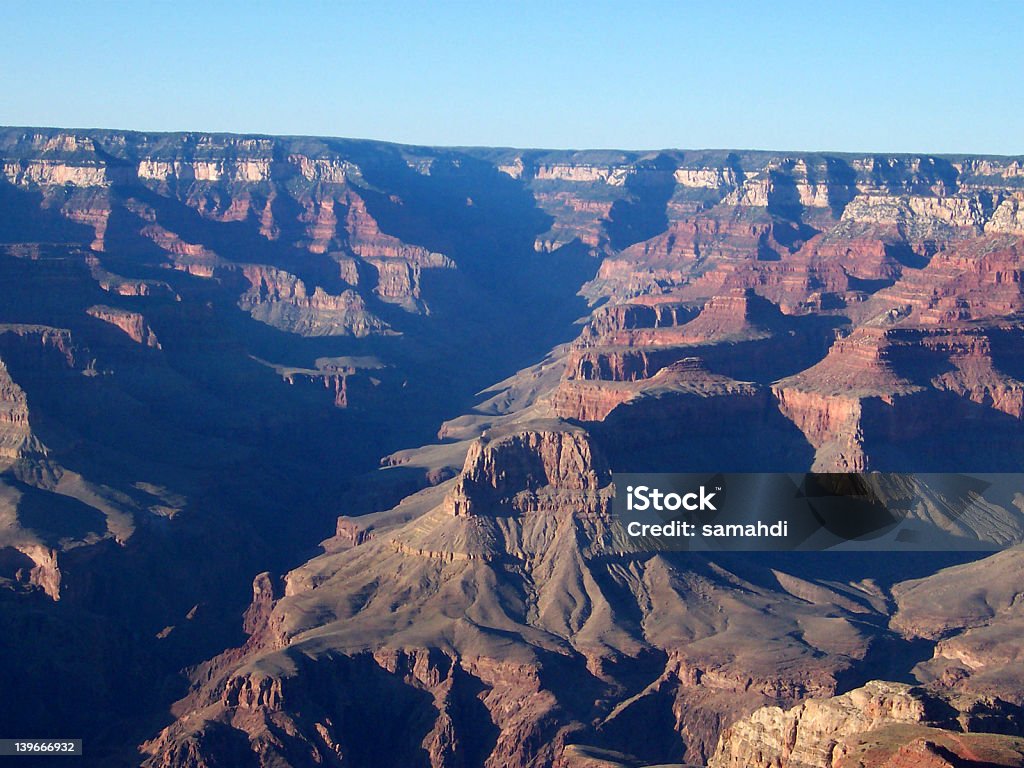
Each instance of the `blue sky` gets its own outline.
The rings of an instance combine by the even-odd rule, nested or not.
[[[1024,44],[1024,2],[712,2],[390,2],[356,3],[30,2],[4,1],[4,54],[0,63],[0,124],[248,132],[361,137],[420,144],[632,149],[724,147],[793,150],[1024,153]]]

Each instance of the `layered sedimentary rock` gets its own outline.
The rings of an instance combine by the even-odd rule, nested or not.
[[[46,207],[57,208],[67,220],[93,228],[89,246],[97,255],[108,250],[109,233],[114,236],[115,254],[124,251],[124,224],[108,233],[110,218],[128,216],[135,231],[162,250],[171,266],[197,276],[225,278],[234,271],[242,272],[253,287],[240,297],[240,303],[270,323],[292,333],[367,335],[387,328],[361,303],[373,297],[417,313],[429,306],[420,286],[422,270],[454,268],[451,258],[382,232],[353,183],[362,179],[358,166],[351,161],[292,154],[284,163],[276,160],[274,141],[197,137],[189,159],[181,157],[182,147],[173,147],[138,136],[108,135],[99,140],[61,133],[54,135],[8,132],[3,142],[10,159],[4,166],[8,183],[17,189],[40,190]],[[274,291],[281,279],[253,279],[253,272],[279,273],[302,255],[294,249],[306,252],[318,285],[289,274],[294,290]],[[256,229],[235,242],[219,236],[205,242],[203,220]],[[96,277],[123,293],[125,282],[107,279],[104,261],[95,258]],[[179,200],[201,217],[198,221],[167,207],[167,198]],[[260,264],[248,264],[236,257],[234,248],[248,244],[249,256],[263,258]],[[341,282],[356,287],[361,269],[374,278],[354,292],[339,291]],[[260,283],[267,283],[268,298],[260,296]],[[66,188],[73,190],[66,200],[57,200]],[[134,172],[123,164],[135,162]]]
[[[824,768],[902,766],[947,766],[970,765],[1017,766],[1024,763],[1024,739],[982,734],[961,734],[956,721],[956,710],[947,703],[921,689],[898,683],[873,681],[862,687],[837,697],[821,700],[811,699],[788,711],[775,707],[763,708],[726,729],[715,753],[708,763],[709,768]]]
[[[545,421],[530,428],[492,430],[469,449],[463,470],[455,479],[407,500],[389,516],[409,521],[376,528],[370,536],[352,536],[349,546],[288,574],[285,593],[246,647],[261,649],[241,656],[233,651],[210,663],[204,682],[183,705],[204,715],[177,722],[147,746],[150,765],[183,765],[246,742],[257,763],[353,760],[364,752],[357,711],[386,696],[418,724],[380,760],[430,764],[545,765],[558,761],[566,741],[636,747],[638,732],[651,740],[650,752],[697,759],[710,751],[719,727],[760,703],[789,701],[835,691],[839,674],[867,651],[872,639],[847,618],[826,618],[833,610],[852,616],[873,611],[869,594],[845,602],[838,594],[817,605],[751,583],[709,562],[636,552],[609,518],[610,478],[605,460],[583,429]],[[309,679],[326,677],[362,691],[360,700],[310,686]],[[797,625],[806,626],[806,639],[826,655],[785,639]],[[770,642],[751,641],[754,625]]]
[[[50,446],[40,436],[37,423],[41,421],[31,407],[25,389],[12,378],[7,362],[0,360],[0,426],[0,549],[4,554],[0,580],[17,591],[39,589],[55,602],[62,597],[62,562],[67,552],[109,539],[124,541],[132,535],[139,498],[130,498],[115,488],[88,479],[62,463],[69,451],[68,434],[54,433],[58,445]],[[0,353],[21,371],[28,363],[38,374],[57,381],[98,375],[88,349],[76,343],[68,330],[43,326],[1,325],[0,330]]]
[[[85,733],[124,700],[145,701],[106,742],[125,755],[146,738],[148,764],[553,766],[706,762],[729,727],[767,705],[818,761],[835,735],[850,765],[972,759],[942,726],[875,722],[854,691],[884,666],[903,679],[912,673],[972,731],[1014,730],[1017,722],[1016,572],[1003,561],[1005,584],[982,567],[954,576],[958,584],[1004,584],[930,606],[947,577],[897,587],[875,582],[878,561],[825,572],[806,562],[762,563],[639,552],[622,542],[608,516],[612,470],[1017,470],[1022,459],[1021,159],[744,152],[569,152],[431,149],[329,139],[8,129],[0,131],[0,269],[5,280],[0,333],[4,521],[0,579],[18,622],[6,636],[27,638],[0,670],[12,687],[40,641],[58,655],[82,622],[96,650],[111,636],[131,637],[132,669],[161,669],[161,680],[134,682],[123,669],[75,678],[100,704],[45,694],[0,718],[29,728],[51,709]],[[796,724],[793,707],[846,712],[857,724],[849,733]],[[1020,535],[993,518],[949,527],[957,536],[1003,543]],[[192,688],[162,735],[145,730],[166,713],[177,669],[191,667]],[[331,532],[323,554],[278,580],[261,573],[244,620],[239,618],[252,574],[290,567]],[[855,731],[875,726],[917,729],[876,749]],[[62,602],[41,624],[28,606],[39,591]],[[926,498],[920,515],[942,526],[942,498]],[[250,640],[217,656],[243,623]],[[920,565],[884,563],[895,581]],[[211,611],[201,606],[218,589],[232,596]],[[439,432],[440,444],[410,449]]]
[[[815,467],[825,470],[832,468],[862,470],[872,466],[869,445],[890,442],[895,435],[908,443],[967,420],[988,418],[997,430],[1004,414],[1014,421],[1005,422],[1011,431],[1020,419],[1020,381],[1007,371],[1017,370],[1016,353],[1004,356],[1002,370],[994,358],[993,339],[997,349],[1009,338],[1019,338],[1020,331],[1015,322],[986,327],[976,324],[961,328],[907,325],[864,325],[834,343],[825,359],[805,371],[774,383],[773,389],[781,411],[804,433],[817,452]],[[936,424],[925,415],[940,404],[950,414],[951,420]],[[991,456],[986,456],[976,461],[978,471]]]
[[[41,443],[32,434],[29,423],[29,413],[25,393],[11,378],[6,366],[0,360],[0,397],[2,401],[0,408],[0,421],[3,425],[3,432],[0,438],[0,457],[11,462],[21,457],[27,452],[34,453],[43,451]]]
[[[386,330],[386,324],[368,311],[365,300],[354,290],[346,290],[338,295],[330,295],[319,285],[310,294],[303,280],[282,270],[253,265],[243,268],[242,273],[251,286],[239,299],[239,306],[248,311],[255,319],[282,330],[302,336],[319,336],[348,335],[360,337]]]
[[[926,704],[912,693],[909,686],[889,683],[872,682],[865,687],[832,699],[808,701],[788,711],[775,707],[760,709],[747,719],[738,722],[725,731],[714,756],[709,760],[709,768],[727,768],[774,765],[800,767],[831,768],[841,761],[845,751],[844,738],[898,723],[921,723],[926,721]]]
[[[160,345],[155,333],[149,325],[144,316],[139,313],[102,305],[94,305],[87,310],[89,315],[117,327],[134,341],[144,346],[159,349]]]
[[[338,408],[347,408],[354,404],[364,409],[368,409],[377,406],[388,396],[377,390],[388,390],[379,375],[387,366],[374,357],[345,357],[317,358],[312,367],[299,367],[268,363],[266,365],[276,371],[292,387],[304,384],[322,388],[332,394],[334,405]]]
[[[385,301],[398,303],[409,309],[424,308],[421,284],[421,277],[423,269],[452,269],[456,264],[444,254],[432,252],[425,248],[405,243],[399,239],[382,232],[378,224],[368,212],[364,201],[356,195],[352,195],[347,199],[346,228],[348,235],[347,243],[353,254],[372,266],[377,272],[377,284],[374,292]]]

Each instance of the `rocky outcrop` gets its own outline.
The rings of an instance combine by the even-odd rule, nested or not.
[[[93,278],[102,290],[115,295],[133,297],[151,296],[168,297],[180,302],[181,297],[176,294],[166,282],[158,280],[135,278],[128,278],[111,272],[106,269],[95,255],[90,255],[86,260]]]
[[[104,305],[95,305],[86,310],[89,315],[114,326],[122,331],[137,343],[150,348],[161,349],[160,344],[155,334],[142,314]]]
[[[104,164],[94,162],[77,164],[55,160],[40,160],[5,162],[3,166],[3,173],[8,183],[20,186],[61,186],[68,185],[78,187],[108,187],[110,183]]]
[[[571,163],[554,163],[539,165],[533,171],[533,177],[538,180],[543,181],[551,180],[589,183],[599,182],[613,186],[622,186],[633,169],[627,165],[619,166],[590,165]]]
[[[867,469],[868,461],[863,445],[863,432],[861,427],[862,401],[854,397],[832,396],[812,391],[805,391],[780,385],[774,390],[781,412],[796,425],[818,452],[814,468],[823,471],[863,471]]]
[[[868,446],[881,442],[912,441],[925,434],[941,431],[946,423],[932,423],[925,414],[940,402],[953,415],[969,418],[976,405],[992,413],[991,420],[999,423],[997,411],[1019,421],[1022,386],[1018,379],[996,368],[991,339],[1016,338],[1019,333],[1014,324],[999,325],[987,330],[981,328],[915,327],[904,323],[895,328],[868,324],[837,340],[823,361],[794,376],[776,382],[772,387],[780,409],[804,434],[817,451],[816,469],[861,470],[872,466]],[[1016,363],[1006,356],[1009,369],[1016,370]]]
[[[586,422],[601,422],[617,407],[634,399],[637,395],[637,389],[627,386],[613,386],[599,382],[593,382],[582,379],[564,380],[552,395],[550,400],[553,412],[560,418],[580,420]]]
[[[29,325],[6,325],[0,326],[0,406],[0,547],[0,585],[18,592],[40,591],[56,603],[65,595],[65,570],[68,559],[109,540],[122,543],[132,536],[141,499],[157,500],[144,491],[134,498],[108,485],[85,477],[65,464],[77,441],[64,430],[54,430],[45,412],[33,403],[30,392],[39,393],[38,380],[73,387],[75,379],[93,380],[101,375],[90,350],[74,340],[68,329]],[[11,366],[15,367],[26,384],[16,382],[11,373]],[[46,442],[41,436],[40,425],[48,425]],[[172,514],[175,510],[168,506],[161,509]]]
[[[373,535],[361,535],[352,520],[343,526],[347,544],[289,574],[285,594],[267,611],[263,581],[249,615],[261,617],[245,650],[220,656],[203,673],[203,681],[180,708],[204,714],[181,719],[147,745],[148,765],[177,765],[227,754],[229,740],[250,744],[251,759],[268,766],[274,760],[358,759],[368,743],[353,731],[355,692],[363,708],[384,700],[400,705],[410,742],[395,745],[395,754],[441,768],[467,760],[480,765],[553,765],[566,758],[562,750],[569,741],[636,749],[638,732],[650,739],[646,754],[703,760],[723,726],[761,704],[834,693],[841,670],[866,649],[868,640],[852,624],[844,626],[841,654],[824,655],[784,640],[793,625],[787,613],[794,608],[809,627],[823,611],[846,610],[827,600],[819,607],[754,585],[714,565],[636,553],[609,520],[610,474],[593,438],[578,427],[546,421],[494,428],[470,447],[462,472],[453,480],[415,495],[373,522]],[[285,740],[274,740],[266,722],[287,723]],[[829,648],[829,633],[810,632],[805,640]],[[218,734],[224,725],[235,735],[225,742]],[[755,637],[771,636],[768,654]],[[336,681],[325,687],[310,685],[313,679]],[[427,709],[409,708],[419,699]]]
[[[380,377],[380,372],[387,367],[374,357],[325,357],[316,359],[314,367],[303,367],[276,365],[262,361],[267,367],[271,368],[289,385],[299,389],[320,388],[330,393],[335,408],[346,409],[354,405],[364,410],[371,408],[388,395],[382,393],[389,391]]]
[[[812,699],[788,711],[775,707],[763,708],[726,729],[708,765],[713,768],[832,768],[839,765],[849,749],[848,738],[896,723],[915,724],[928,722],[928,703],[922,695],[903,684],[872,681],[864,687],[830,699]]]
[[[984,226],[986,232],[1021,234],[1024,230],[1024,208],[1020,194],[1004,197],[995,208],[991,216]]]
[[[12,380],[5,364],[0,359],[0,461],[9,462],[19,459],[26,453],[40,453],[45,451],[44,446],[32,433],[29,421],[29,410],[25,391]]]
[[[565,378],[569,381],[588,381],[633,382],[650,378],[665,366],[676,360],[683,353],[676,349],[660,349],[625,347],[617,347],[607,348],[584,346],[572,351],[568,357]]]
[[[319,336],[352,335],[358,337],[386,331],[387,325],[369,311],[362,296],[353,290],[346,290],[338,295],[331,295],[318,285],[311,294],[301,279],[282,270],[248,264],[241,271],[251,287],[239,298],[239,306],[248,311],[255,319],[282,330],[302,336]]]
[[[829,699],[811,699],[786,712],[774,706],[761,709],[726,729],[708,766],[712,768],[769,768],[899,768],[913,766],[948,768],[959,766],[1018,766],[1024,763],[1024,740],[987,733],[972,733],[960,728],[964,717],[947,701],[920,688],[884,681],[872,681],[863,687]]]
[[[381,231],[378,224],[368,212],[363,200],[354,194],[347,198],[346,229],[348,236],[347,244],[353,253],[377,271],[377,284],[374,291],[383,300],[400,304],[411,310],[421,306],[422,294],[420,282],[423,269],[453,269],[455,265],[453,261],[441,253],[432,252],[425,248],[408,244]]]
[[[681,304],[666,302],[638,302],[614,304],[598,308],[591,315],[581,337],[609,344],[630,345],[636,338],[632,331],[651,331],[681,326],[695,314],[696,310]],[[654,343],[644,338],[643,344]]]
[[[685,324],[681,330],[683,340],[689,343],[716,342],[746,340],[762,338],[772,335],[768,324],[777,317],[782,317],[775,306],[748,291],[731,291],[723,295],[715,296],[709,299],[695,319]]]
[[[270,179],[270,161],[267,157],[232,161],[218,160],[195,160],[191,162],[144,159],[139,162],[137,171],[139,179],[163,182],[173,181],[180,182],[196,181],[205,182],[216,182],[223,181],[256,183]]]
[[[581,429],[553,432],[527,432],[504,436],[487,434],[471,446],[462,472],[445,501],[445,509],[455,517],[493,514],[510,501],[516,502],[521,493],[533,493],[544,487],[594,494],[610,483],[610,472],[603,458],[595,454],[594,449]],[[528,511],[529,507],[516,504],[516,511]]]

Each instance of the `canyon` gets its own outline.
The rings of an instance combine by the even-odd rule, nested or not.
[[[223,766],[380,766],[582,768],[655,765],[772,766],[1024,765],[1024,670],[1018,637],[1024,580],[1020,546],[987,557],[976,545],[1020,545],[1022,531],[999,521],[950,528],[963,553],[697,553],[644,551],[622,537],[610,517],[613,471],[1016,472],[1024,460],[1024,159],[675,150],[644,152],[429,148],[331,138],[0,128],[0,666],[0,721],[12,735],[88,735],[87,764],[183,768]]]

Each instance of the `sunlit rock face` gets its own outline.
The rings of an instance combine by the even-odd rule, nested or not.
[[[557,152],[505,149],[452,150],[327,139],[4,128],[0,149],[0,594],[16,640],[0,669],[7,681],[31,670],[44,682],[33,700],[0,703],[0,720],[26,727],[56,716],[85,733],[118,712],[127,726],[103,746],[154,765],[558,766],[681,764],[801,766],[942,765],[1005,749],[975,737],[1019,728],[1018,569],[1014,551],[944,572],[940,562],[765,560],[635,552],[608,519],[614,470],[1018,471],[1024,459],[1023,167],[1020,159],[751,152]],[[36,667],[43,647],[64,683]],[[184,667],[192,678],[185,698],[176,675]]]

